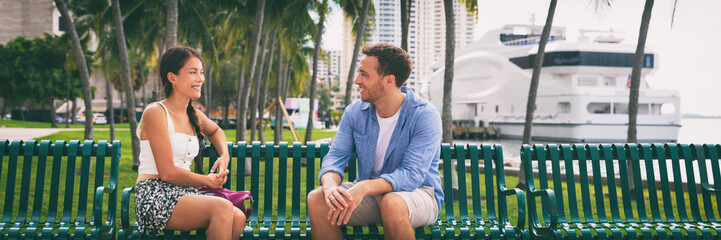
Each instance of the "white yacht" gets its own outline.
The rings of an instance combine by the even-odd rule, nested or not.
[[[553,27],[547,44],[538,89],[532,132],[533,140],[572,142],[625,142],[627,136],[629,89],[633,59],[636,48],[635,41],[624,42],[612,32],[582,31],[577,41],[566,41],[566,30],[562,27]],[[533,64],[543,26],[529,25],[507,25],[502,28],[488,32],[485,36],[465,49],[456,52],[452,98],[452,116],[455,122],[472,122],[474,126],[491,127],[500,130],[501,138],[521,138],[523,134],[527,99],[533,68]],[[658,65],[658,57],[646,46],[640,87],[637,129],[638,142],[676,142],[680,126],[680,103],[678,91],[651,89],[644,76],[654,73]],[[438,109],[442,109],[444,67],[442,63],[435,63],[428,88],[420,90]]]

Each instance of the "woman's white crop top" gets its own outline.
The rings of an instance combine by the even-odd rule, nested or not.
[[[193,136],[182,133],[175,133],[173,122],[166,107],[162,103],[157,102],[162,106],[166,113],[168,129],[172,152],[173,160],[175,166],[185,169],[189,171],[194,158],[198,155],[199,149],[199,145],[197,136]],[[150,144],[149,140],[140,140],[140,146],[138,174],[153,174],[158,175],[158,172]],[[137,132],[138,137],[140,137],[142,122],[141,118],[141,123],[138,125]]]

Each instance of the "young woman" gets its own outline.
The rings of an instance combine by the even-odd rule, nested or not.
[[[241,210],[233,206],[230,201],[217,197],[200,195],[194,186],[206,186],[212,188],[219,188],[225,183],[229,158],[225,134],[217,125],[201,112],[192,107],[190,100],[201,96],[201,87],[204,82],[203,62],[200,54],[194,49],[183,46],[169,48],[163,55],[160,64],[160,74],[167,99],[151,104],[144,110],[139,129],[140,145],[139,165],[135,196],[136,216],[140,231],[146,230],[151,234],[158,234],[164,229],[188,231],[207,227],[207,239],[238,239],[242,232],[246,218]],[[199,144],[205,135],[215,147],[220,156],[208,175],[197,174],[190,171],[190,166],[193,161],[199,163]]]

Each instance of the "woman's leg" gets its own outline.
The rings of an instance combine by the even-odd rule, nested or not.
[[[217,197],[200,195],[187,194],[179,198],[175,206],[172,214],[166,225],[166,229],[185,231],[189,231],[201,228],[207,228],[207,239],[230,239],[234,231],[234,207],[231,202],[225,199]]]
[[[233,207],[233,224],[232,235],[232,239],[239,239],[243,232],[246,219],[246,217],[242,211],[238,208],[237,207]]]

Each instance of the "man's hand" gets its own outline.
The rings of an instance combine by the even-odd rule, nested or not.
[[[330,217],[330,213],[337,210],[344,210],[353,199],[346,189],[341,188],[337,186],[333,186],[325,187],[324,185],[323,189],[326,202],[330,208],[329,215]]]
[[[330,210],[327,218],[331,221],[331,224],[339,226],[342,225],[347,224],[353,212],[360,204],[363,200],[366,195],[361,189],[361,184],[359,183],[349,189],[344,191],[350,194],[351,199],[355,199],[355,201],[348,201],[349,205],[346,208],[338,210]]]

